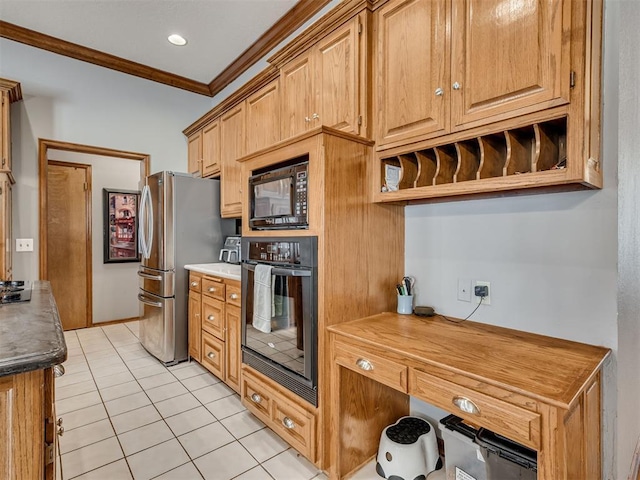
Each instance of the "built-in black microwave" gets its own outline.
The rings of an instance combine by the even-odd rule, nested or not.
[[[250,228],[254,230],[297,229],[308,229],[308,198],[307,194],[308,180],[308,156],[303,156],[294,160],[268,168],[255,171],[249,179],[250,202],[249,223]]]

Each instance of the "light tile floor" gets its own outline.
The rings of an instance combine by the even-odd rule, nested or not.
[[[138,339],[138,321],[66,332],[68,358],[64,365],[66,374],[56,380],[56,408],[58,416],[63,418],[64,435],[60,437],[61,469],[57,479],[123,480],[127,479],[226,480],[326,480],[326,476],[289,446],[243,407],[237,394],[195,362],[186,362],[167,368],[145,351]],[[379,478],[373,470],[357,478]]]

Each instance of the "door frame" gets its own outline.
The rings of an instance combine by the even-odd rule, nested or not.
[[[47,258],[48,222],[47,204],[48,188],[48,149],[125,159],[127,159],[140,162],[140,169],[141,179],[149,175],[150,165],[150,155],[106,148],[44,139],[39,139],[38,153],[39,157],[39,261],[39,280],[48,280]],[[92,258],[88,258],[87,285],[92,289]],[[92,291],[88,292],[90,300]],[[89,230],[91,234],[91,225],[88,225]],[[89,234],[89,244],[92,238]],[[88,318],[92,319],[92,312]]]
[[[92,175],[92,166],[89,164],[52,160],[47,159],[47,176],[49,165],[71,168],[79,168],[85,171],[86,188],[85,189],[85,207],[86,213],[85,232],[87,245],[85,262],[86,264],[86,293],[87,299],[85,316],[86,320],[85,328],[93,326],[92,282],[93,278],[92,263]],[[45,208],[45,212],[48,216],[48,202]],[[45,257],[45,268],[48,269],[48,265]],[[49,246],[45,244],[45,252]],[[48,222],[47,224],[47,235],[48,233]],[[47,177],[47,187],[49,183]]]

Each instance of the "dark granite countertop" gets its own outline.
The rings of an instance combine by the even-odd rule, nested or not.
[[[0,377],[25,372],[47,368],[61,363],[66,359],[67,349],[57,308],[51,290],[50,283],[46,281],[35,281],[33,285],[31,301],[0,305]]]

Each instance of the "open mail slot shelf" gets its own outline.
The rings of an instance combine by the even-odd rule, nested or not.
[[[426,146],[403,152],[379,152],[378,157],[380,173],[376,180],[375,200],[379,202],[420,199],[501,191],[565,184],[576,183],[575,179],[567,178],[567,116],[551,120],[499,131],[440,145]]]

